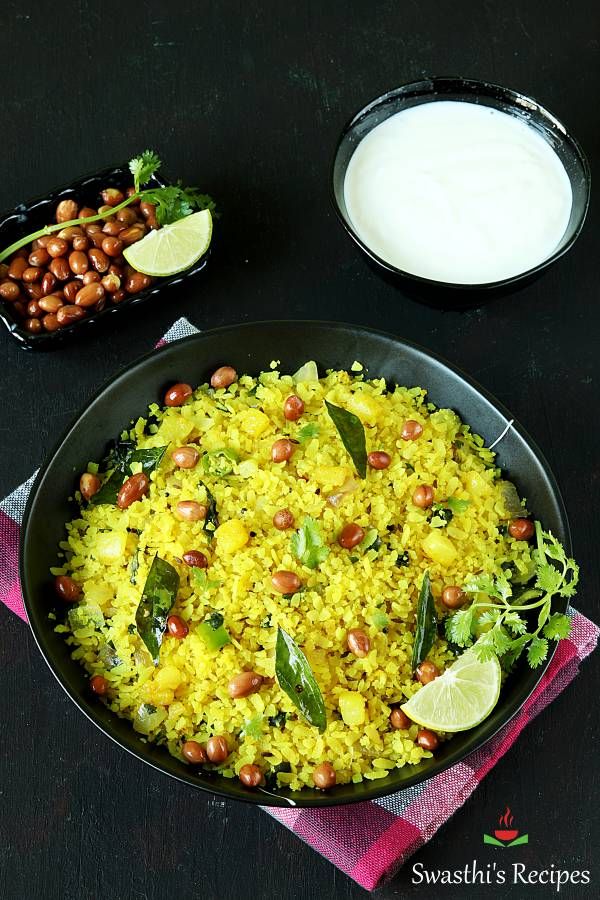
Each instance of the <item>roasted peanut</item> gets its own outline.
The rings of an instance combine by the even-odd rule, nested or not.
[[[229,696],[233,699],[243,698],[257,692],[263,684],[263,677],[258,673],[251,671],[244,671],[233,677],[228,684],[228,690]]]
[[[93,283],[87,284],[78,291],[75,300],[76,305],[86,308],[94,305],[104,297],[105,291],[101,283],[91,282]]]
[[[126,509],[135,502],[140,501],[148,492],[150,484],[148,476],[143,472],[131,476],[124,482],[119,491],[117,497],[117,507],[121,509]]]
[[[59,223],[66,222],[78,218],[78,205],[74,199],[66,199],[59,202],[56,209],[56,222]]]

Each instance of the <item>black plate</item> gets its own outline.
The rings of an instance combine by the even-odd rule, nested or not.
[[[241,373],[258,374],[274,359],[281,359],[281,372],[293,372],[308,359],[315,359],[322,373],[327,368],[347,368],[357,359],[367,366],[369,376],[384,376],[388,382],[427,387],[432,403],[453,409],[490,443],[500,435],[511,417],[507,410],[472,380],[428,351],[395,337],[356,326],[315,322],[268,322],[223,328],[188,338],[144,356],[110,381],[85,407],[40,470],[30,495],[22,528],[21,577],[25,602],[31,626],[42,655],[71,699],[106,734],[131,753],[156,768],[191,785],[229,797],[270,805],[324,806],[368,800],[419,783],[449,767],[490,739],[519,709],[539,681],[548,663],[534,671],[524,664],[508,682],[492,715],[476,729],[458,735],[442,746],[434,758],[393,772],[383,780],[338,786],[326,794],[308,789],[300,793],[280,792],[277,796],[246,790],[236,781],[200,773],[172,757],[166,749],[144,742],[127,720],[121,720],[90,695],[85,670],[71,659],[64,638],[54,632],[48,613],[57,603],[48,569],[56,563],[56,548],[74,511],[68,500],[87,461],[102,457],[109,439],[117,435],[130,420],[144,414],[149,402],[161,402],[166,387],[175,382],[203,383],[217,366],[230,363]],[[571,542],[565,510],[555,481],[543,456],[521,426],[515,423],[498,446],[498,462],[510,475],[537,518],[560,539],[570,554]],[[556,608],[564,611],[567,601],[557,601]]]
[[[124,190],[133,182],[128,165],[107,168],[80,178],[69,185],[56,189],[40,198],[19,204],[15,209],[0,215],[0,249],[7,247],[21,237],[55,221],[56,206],[61,199],[75,198],[80,206],[98,207],[100,191],[107,187],[114,187]],[[89,333],[98,323],[110,321],[115,322],[116,317],[138,306],[168,287],[202,271],[206,267],[211,248],[190,268],[174,275],[155,279],[148,288],[127,298],[118,305],[110,306],[56,331],[31,334],[23,327],[23,321],[11,310],[12,304],[0,298],[0,319],[11,335],[25,349],[47,350],[57,348],[65,342]],[[148,183],[148,187],[164,187],[171,183],[156,174]]]

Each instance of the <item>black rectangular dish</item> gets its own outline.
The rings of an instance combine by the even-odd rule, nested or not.
[[[132,182],[128,164],[108,168],[80,178],[68,185],[56,189],[42,197],[24,202],[0,216],[0,248],[6,247],[24,235],[55,221],[56,206],[61,200],[75,198],[80,206],[88,205],[97,207],[100,191],[108,187],[113,187],[125,190]],[[23,322],[13,310],[11,303],[0,298],[0,319],[12,337],[24,349],[47,350],[57,348],[95,327],[99,323],[142,304],[165,289],[201,272],[206,266],[210,253],[210,248],[189,270],[154,280],[150,286],[127,298],[117,305],[109,306],[82,319],[52,332],[32,334],[25,329]],[[170,182],[155,174],[148,182],[148,187],[166,187]]]

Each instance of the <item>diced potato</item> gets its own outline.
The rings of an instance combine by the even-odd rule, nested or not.
[[[116,532],[104,532],[97,535],[93,552],[94,555],[99,561],[107,563],[118,561],[124,555],[127,541],[127,531],[118,531]]]
[[[114,590],[110,585],[105,582],[98,582],[90,579],[84,583],[84,592],[86,600],[89,604],[96,604],[102,609],[112,602],[115,596]]]
[[[443,534],[436,530],[430,533],[425,539],[422,544],[423,552],[431,559],[435,562],[443,566],[450,566],[456,557],[457,552],[451,541]]]
[[[245,433],[251,437],[258,437],[270,428],[271,424],[267,415],[260,410],[256,409],[250,409],[242,416],[241,428]]]
[[[146,701],[155,706],[168,706],[174,701],[174,693],[172,689],[165,687],[161,687],[157,680],[146,682],[141,693]]]
[[[240,520],[232,519],[221,524],[215,533],[218,551],[219,550],[227,554],[232,554],[243,547],[248,543],[250,536],[248,530]]]
[[[490,486],[486,479],[479,473],[475,472],[469,472],[465,477],[465,484],[468,491],[475,497],[486,495],[490,493]]]
[[[339,701],[339,707],[342,718],[345,724],[350,726],[363,724],[365,720],[365,699],[360,693],[346,690],[340,694]]]
[[[348,403],[348,409],[357,416],[363,423],[371,426],[376,424],[381,414],[381,406],[375,397],[361,391],[352,395]]]
[[[167,688],[174,691],[181,684],[183,677],[181,670],[174,666],[167,665],[156,673],[155,680],[156,684],[161,688]]]
[[[322,465],[320,466],[315,466],[311,473],[313,479],[319,484],[325,487],[338,487],[344,484],[348,478],[352,476],[352,470],[346,466],[328,466]]]

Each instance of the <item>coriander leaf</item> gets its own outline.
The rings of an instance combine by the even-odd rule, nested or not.
[[[561,585],[562,579],[561,573],[549,562],[538,567],[535,585],[547,593],[553,595],[557,593]]]
[[[571,622],[569,616],[559,613],[553,613],[550,617],[543,630],[544,637],[553,640],[559,640],[569,637],[571,630]]]
[[[444,500],[443,506],[447,507],[451,510],[454,515],[459,515],[465,512],[470,505],[470,501],[468,500],[450,497],[445,501]]]
[[[526,624],[522,617],[515,611],[512,610],[505,613],[503,620],[505,626],[509,628],[514,634],[523,634],[526,632],[527,628]]]
[[[215,202],[211,196],[200,191],[197,187],[188,186],[183,189],[187,197],[189,204],[197,211],[208,209],[212,218],[219,218],[220,214],[217,210]]]
[[[490,596],[496,596],[496,587],[493,578],[486,574],[482,573],[478,575],[470,577],[464,585],[463,588],[467,593],[484,593]]]
[[[569,560],[570,568],[571,580],[563,584],[560,591],[560,596],[567,598],[573,597],[577,592],[576,588],[579,578],[579,567],[573,560]]]
[[[196,591],[201,594],[208,590],[214,589],[220,585],[220,581],[209,579],[205,570],[198,567],[192,567],[192,584]]]
[[[306,656],[292,638],[283,629],[278,628],[276,644],[275,675],[281,688],[310,724],[317,727],[321,733],[325,731],[327,723],[324,699]]]
[[[486,662],[492,659],[496,656],[493,640],[488,633],[477,640],[471,649],[474,655],[479,662]]]
[[[447,617],[445,621],[445,629],[446,635],[449,641],[461,647],[466,647],[471,643],[472,639],[473,621],[475,609],[472,607],[461,610]]]
[[[501,656],[508,651],[512,642],[511,637],[505,629],[501,627],[494,627],[489,634],[493,642],[493,646],[494,650],[498,656]]]
[[[376,610],[371,617],[371,621],[372,625],[380,630],[385,629],[389,624],[389,617],[385,613],[380,610]]]
[[[537,668],[546,658],[548,651],[548,641],[544,638],[534,637],[532,639],[528,649],[527,656],[529,664],[532,668]]]
[[[539,542],[543,548],[543,553],[547,556],[558,562],[566,562],[566,554],[564,549],[560,542],[549,532],[544,532],[540,525],[538,537],[539,537]],[[536,533],[538,530],[536,526]]]
[[[436,635],[437,621],[434,598],[432,593],[429,573],[425,572],[422,583],[417,605],[416,623],[412,655],[412,666],[413,672],[427,656],[433,645]]]
[[[129,161],[129,169],[134,178],[134,187],[137,194],[141,185],[147,183],[150,179],[161,166],[161,160],[155,152],[150,150],[145,150],[138,156]]]
[[[500,611],[496,609],[485,610],[478,618],[478,625],[494,624],[498,619],[500,615]]]
[[[497,596],[506,601],[512,596],[512,586],[509,579],[511,572],[503,572],[495,578],[496,592],[496,596]]]
[[[329,550],[325,545],[320,530],[319,524],[310,516],[306,516],[301,527],[292,535],[291,542],[292,553],[300,560],[302,564],[308,568],[313,569],[317,568],[329,556]]]
[[[240,739],[249,738],[254,740],[258,740],[261,738],[263,730],[263,717],[259,714],[250,719],[245,719],[240,732]]]
[[[239,461],[239,455],[232,449],[226,447],[210,451],[205,451],[202,457],[202,466],[206,474],[216,477],[225,477],[229,475],[233,472],[234,465]]]
[[[510,647],[501,659],[502,668],[506,671],[510,671],[520,656],[529,640],[529,634],[525,634],[512,641]]]
[[[302,444],[313,438],[317,437],[320,432],[320,426],[315,423],[308,423],[299,430],[296,436],[298,441]]]
[[[360,478],[366,478],[367,466],[366,440],[364,427],[361,421],[356,415],[325,400],[327,411],[337,430],[343,444],[354,464]]]
[[[195,211],[212,207],[214,210],[214,203],[208,195],[199,194],[195,188],[183,188],[179,182],[178,184],[144,190],[141,195],[142,200],[152,203],[156,206],[156,218],[159,225],[170,224],[191,214]]]

